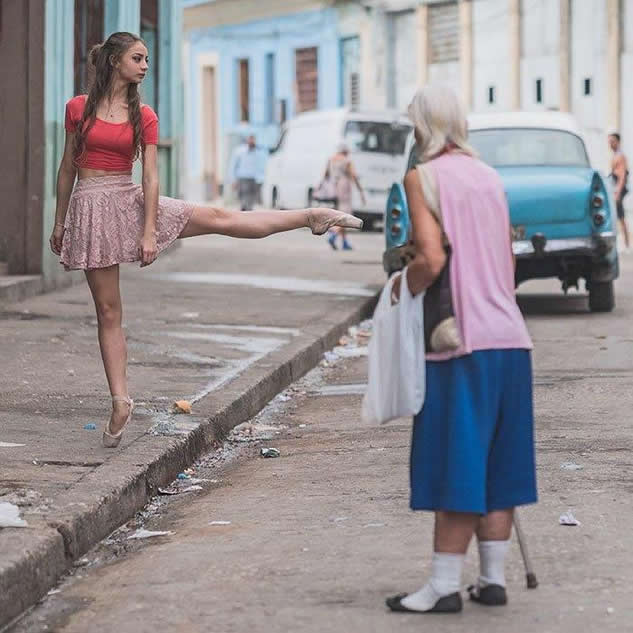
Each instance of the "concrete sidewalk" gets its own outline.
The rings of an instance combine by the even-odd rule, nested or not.
[[[0,444],[0,456],[0,500],[18,504],[30,527],[0,529],[0,626],[42,597],[74,560],[141,508],[157,487],[169,481],[209,447],[222,440],[231,428],[253,416],[277,393],[314,366],[350,324],[370,314],[383,276],[380,267],[381,236],[373,233],[352,236],[357,250],[351,253],[332,253],[324,241],[301,231],[257,242],[241,242],[219,238],[195,238],[144,271],[132,266],[123,269],[122,289],[129,349],[130,392],[138,404],[132,426],[118,450],[107,451],[100,446],[101,431],[110,408],[96,337],[96,324],[91,300],[85,284],[0,308],[0,382]],[[171,402],[184,397],[194,403],[192,416],[170,414]]]

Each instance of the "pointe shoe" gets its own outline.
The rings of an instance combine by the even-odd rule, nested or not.
[[[314,235],[324,235],[328,230],[334,226],[339,226],[345,228],[361,229],[363,225],[363,221],[350,214],[337,211],[333,209],[321,208],[308,209],[308,225]]]
[[[121,429],[115,434],[110,433],[110,421],[109,421],[104,431],[102,441],[105,448],[116,448],[120,442],[125,428],[131,419],[134,406],[133,400],[129,398],[118,396],[113,396],[112,399],[113,403],[117,401],[128,403],[129,410],[128,415]]]

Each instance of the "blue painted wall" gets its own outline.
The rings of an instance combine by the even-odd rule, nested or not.
[[[220,160],[223,164],[225,175],[229,150],[238,137],[255,134],[259,145],[271,147],[276,143],[279,132],[279,124],[269,122],[267,71],[267,55],[274,54],[274,68],[275,100],[285,99],[287,103],[287,119],[296,115],[295,93],[295,48],[318,47],[318,108],[325,109],[338,107],[340,98],[340,59],[337,11],[331,9],[322,9],[262,20],[191,31],[188,36],[190,45],[189,58],[188,104],[186,137],[187,145],[187,165],[190,182],[201,181],[203,168],[201,86],[199,55],[218,53],[219,65],[216,71],[216,83],[219,94],[219,123],[218,136]],[[250,122],[244,123],[239,122],[238,63],[240,59],[249,59]]]

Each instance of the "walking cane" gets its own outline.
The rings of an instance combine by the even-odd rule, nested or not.
[[[524,532],[521,526],[517,511],[515,510],[513,517],[513,522],[523,560],[526,573],[526,583],[528,589],[533,589],[538,586],[538,582],[532,566],[528,551]]]

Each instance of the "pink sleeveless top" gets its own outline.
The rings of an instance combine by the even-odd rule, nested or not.
[[[495,349],[532,349],[532,343],[524,320],[516,302],[513,264],[511,254],[510,223],[508,207],[501,179],[497,172],[477,159],[458,153],[447,153],[425,164],[435,177],[444,229],[452,246],[451,277],[454,308],[463,346],[451,352],[427,354],[427,360],[443,360],[469,354],[473,351]]]

